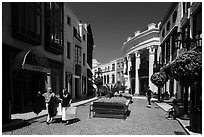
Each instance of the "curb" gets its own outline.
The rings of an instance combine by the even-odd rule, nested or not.
[[[187,131],[189,130],[185,128],[181,121],[177,118],[176,119],[181,126],[188,135],[191,135],[189,131]],[[161,108],[166,112],[168,112],[156,102],[154,103]]]

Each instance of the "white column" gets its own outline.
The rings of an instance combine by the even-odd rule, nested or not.
[[[135,77],[135,94],[138,95],[139,95],[139,76],[138,72],[140,64],[140,54],[137,50],[137,52],[135,52],[136,61],[136,65],[135,70],[136,71],[135,74],[136,74]]]
[[[131,88],[130,85],[131,87],[130,80],[130,73],[129,75],[131,64],[131,58],[129,54],[127,58],[128,60],[128,67],[127,65],[128,69],[128,82],[127,89]]]
[[[154,92],[157,92],[158,90],[158,89],[151,81],[151,77],[153,73],[153,66],[155,59],[154,58],[155,54],[154,56],[155,52],[155,48],[152,46],[150,47],[149,48],[149,85],[150,89]]]

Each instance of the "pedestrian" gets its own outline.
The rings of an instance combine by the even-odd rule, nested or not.
[[[180,117],[180,110],[176,99],[174,99],[173,102],[173,107],[171,108],[167,111],[167,115],[166,119],[175,119],[179,117]]]
[[[51,98],[55,96],[55,94],[53,93],[51,88],[48,88],[47,92],[42,95],[45,97],[45,100],[47,112],[48,113],[46,123],[49,124],[51,123],[52,119],[51,115],[50,114],[50,109],[49,108],[51,107],[49,107],[51,104],[50,105],[51,101],[50,103]]]
[[[44,109],[45,103],[45,98],[42,96],[41,91],[38,91],[38,92],[34,99],[33,106],[33,112],[37,115]]]
[[[150,109],[151,105],[151,98],[152,90],[151,92],[149,85],[147,88],[146,94],[148,102],[147,107],[149,107]]]
[[[64,90],[63,88],[62,95],[63,93],[62,100],[62,123],[65,123],[67,121],[66,116],[66,112],[68,107],[70,106],[72,99],[70,92],[70,89],[69,91],[65,88]]]

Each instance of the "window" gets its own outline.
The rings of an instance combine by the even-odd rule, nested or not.
[[[85,41],[86,40],[86,36],[84,34],[83,36],[83,40]]]
[[[19,3],[14,2],[13,4],[12,2],[11,14],[12,12],[12,33],[14,37],[26,42],[30,43],[34,45],[39,45],[41,42],[41,34],[42,36],[41,28],[42,30],[41,20],[42,16],[41,3],[35,2],[17,2]]]
[[[82,76],[82,94],[85,95],[86,95],[86,77]]]
[[[52,18],[51,21],[52,19],[51,23],[52,27],[51,28],[51,39],[54,43],[58,45],[63,46],[63,23],[62,18],[63,20],[62,11],[63,13],[62,9],[63,9],[61,4],[59,3],[52,3],[51,14],[52,14],[51,17]]]
[[[166,36],[165,35],[165,30],[163,28],[162,33],[162,37]]]
[[[104,84],[106,84],[106,76],[104,76]]]
[[[77,44],[75,47],[75,64],[77,65],[81,65],[81,46],[80,48]]]
[[[67,24],[70,25],[71,25],[71,19],[68,15],[67,17]]]
[[[168,39],[166,43],[166,62],[167,64],[170,60],[170,39]]]
[[[115,76],[116,75],[112,74],[112,84],[116,83],[115,82]]]
[[[169,31],[170,27],[170,21],[168,21],[166,28],[167,31]]]
[[[78,33],[77,29],[74,27],[73,28],[73,36],[80,42],[81,42],[81,38],[79,34]]]
[[[112,64],[112,69],[114,72],[115,68],[115,64]]]
[[[109,84],[109,75],[107,75],[107,84]]]
[[[177,18],[177,12],[176,10],[173,14],[173,17],[172,20],[174,24]]]
[[[47,2],[44,4],[45,8],[45,34],[44,32],[45,40],[45,49],[49,51],[58,55],[63,54],[64,39],[63,38],[63,25],[64,21],[63,12],[63,3],[55,2]]]
[[[71,43],[69,42],[67,42],[67,58],[71,59]]]
[[[86,61],[85,57],[85,53],[83,53],[83,66],[85,66],[85,61],[86,63],[85,59]]]

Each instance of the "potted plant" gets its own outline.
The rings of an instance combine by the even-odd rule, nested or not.
[[[202,82],[201,84],[202,78],[202,53],[198,51],[189,50],[184,52],[175,59],[175,61],[171,67],[170,72],[170,73],[174,79],[175,78],[176,80],[181,82],[181,84],[185,86],[185,96],[188,97],[188,87],[190,86],[197,90],[195,90],[191,92],[191,96],[190,119],[190,130],[196,132],[201,132],[202,130],[202,111],[201,113],[202,107],[200,102],[202,102],[200,98],[201,97],[202,87]],[[187,105],[186,106],[184,111],[187,113],[188,108]],[[185,98],[186,103],[185,104],[188,104],[188,100]]]
[[[151,82],[158,87],[158,101],[160,101],[160,88],[164,86],[164,85],[167,80],[167,76],[165,72],[163,71],[159,71],[161,72],[157,72],[153,74],[152,74],[151,78]]]

